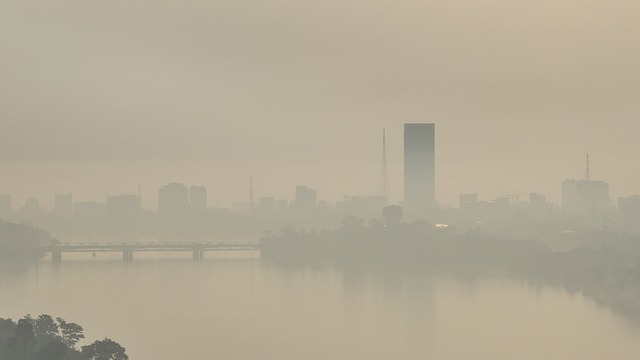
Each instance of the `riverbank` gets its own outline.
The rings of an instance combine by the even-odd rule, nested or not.
[[[596,234],[584,234],[584,246],[578,239],[574,248],[562,252],[552,251],[548,245],[538,240],[519,240],[495,238],[479,232],[460,234],[419,224],[403,224],[394,228],[355,226],[333,231],[309,232],[286,228],[277,233],[263,237],[262,258],[266,261],[288,266],[310,265],[315,266],[331,265],[354,269],[377,271],[423,272],[441,275],[471,278],[506,277],[518,279],[532,284],[563,287],[571,292],[579,292],[601,304],[609,307],[640,323],[640,240],[604,232]],[[596,237],[601,237],[606,246],[594,247]]]
[[[11,223],[0,220],[0,271],[4,271],[20,269],[35,261],[44,255],[37,247],[44,244],[50,244],[52,239],[49,233],[33,226]]]

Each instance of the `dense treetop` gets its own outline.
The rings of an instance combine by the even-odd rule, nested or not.
[[[125,348],[110,339],[98,340],[89,345],[78,348],[77,343],[84,338],[82,327],[76,323],[68,322],[59,317],[54,319],[50,315],[44,314],[34,318],[28,315],[15,322],[10,319],[0,319],[0,360],[129,360],[125,352]]]

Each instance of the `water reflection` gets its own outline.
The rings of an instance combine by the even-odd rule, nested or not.
[[[283,267],[262,261],[256,257],[207,259],[196,263],[187,258],[162,256],[137,259],[126,265],[118,258],[69,258],[58,268],[46,260],[17,273],[0,276],[1,317],[19,318],[25,314],[50,313],[83,324],[88,339],[112,337],[125,346],[131,359],[208,359],[216,357],[227,359],[352,359],[356,358],[377,359],[546,359],[587,358],[630,359],[640,352],[640,333],[606,308],[597,307],[592,300],[555,288],[531,286],[510,279],[479,279],[433,276],[424,273],[378,272],[330,267]]]

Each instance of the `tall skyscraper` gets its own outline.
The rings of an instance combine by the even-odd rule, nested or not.
[[[404,125],[404,204],[406,209],[409,213],[422,211],[435,206],[435,124],[431,123],[410,123]]]
[[[207,210],[207,191],[206,187],[202,186],[194,186],[196,185],[190,187],[189,196],[189,204],[192,211],[199,212],[203,212]]]
[[[183,214],[189,209],[189,191],[186,185],[173,182],[160,188],[159,193],[158,204],[159,214],[170,215]]]
[[[597,181],[591,180],[589,162],[589,156],[587,153],[586,160],[586,180],[567,179],[562,184],[562,203],[563,209],[567,214],[576,213],[591,214],[600,211],[605,210],[610,207],[609,192],[609,187],[607,183],[603,181]]]
[[[577,213],[590,214],[608,209],[610,207],[609,192],[609,187],[607,183],[603,181],[566,179],[562,184],[562,206],[565,213],[570,214]]]
[[[317,207],[317,197],[316,190],[310,188],[306,186],[296,186],[295,191],[295,200],[292,205],[296,210],[301,211],[311,211]]]
[[[72,209],[73,209],[72,194],[56,194],[55,197],[54,210],[57,215],[64,217],[71,217],[73,212]]]
[[[136,195],[129,194],[127,195],[111,196],[107,197],[106,208],[107,214],[110,218],[123,219],[135,219],[141,215],[141,198]]]
[[[261,197],[259,200],[259,210],[264,213],[270,213],[275,211],[276,206],[276,202],[274,197]]]

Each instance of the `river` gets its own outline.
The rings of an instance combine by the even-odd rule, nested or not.
[[[265,263],[255,254],[207,254],[203,261],[192,261],[190,254],[136,254],[135,261],[125,264],[116,254],[66,254],[61,266],[52,265],[49,259],[43,259],[25,270],[0,275],[0,317],[17,319],[27,314],[47,313],[83,325],[87,342],[108,337],[124,345],[131,360],[220,359],[568,359],[633,359],[640,355],[640,329],[636,324],[578,294],[570,294],[561,288],[537,287],[510,279],[465,279],[434,277],[424,274],[383,274],[334,268],[286,267]]]

